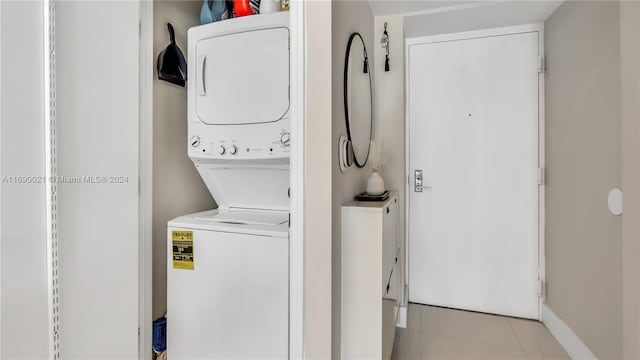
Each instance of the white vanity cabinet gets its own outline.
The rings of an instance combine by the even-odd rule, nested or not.
[[[341,358],[346,359],[390,359],[393,346],[396,325],[402,290],[402,272],[400,246],[399,202],[397,193],[392,192],[388,200],[380,202],[351,202],[342,206],[341,284]]]

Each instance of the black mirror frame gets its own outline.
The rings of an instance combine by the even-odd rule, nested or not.
[[[368,161],[371,145],[371,141],[373,129],[373,97],[371,79],[370,68],[368,64],[368,56],[366,46],[362,37],[358,32],[355,32],[350,35],[346,49],[343,80],[343,89],[345,121],[347,133],[347,139],[351,145],[350,147],[353,154],[353,163],[359,168],[363,168]],[[363,46],[364,52],[364,57],[363,72],[367,74],[369,79],[370,101],[370,129],[368,147],[366,156],[363,162],[360,162],[353,149],[353,145],[350,126],[348,102],[348,81],[347,76],[348,76],[350,52],[352,43],[356,36],[359,38]]]

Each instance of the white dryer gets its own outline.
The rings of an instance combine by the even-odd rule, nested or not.
[[[191,28],[188,33],[188,154],[218,205],[218,209],[178,217],[168,222],[167,327],[167,350],[170,359],[288,359],[289,175],[289,29],[288,12],[236,18]]]

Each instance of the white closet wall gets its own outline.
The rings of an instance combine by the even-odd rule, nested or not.
[[[18,177],[38,178],[45,174],[45,158],[43,90],[44,83],[43,52],[43,3],[36,1],[0,1],[0,76],[1,80],[0,119],[0,176],[5,181],[0,181],[0,252],[1,256],[0,299],[0,359],[26,358],[41,359],[48,357],[48,311],[45,203],[45,189],[43,183],[20,183]]]
[[[106,183],[59,184],[58,209],[60,252],[61,335],[61,359],[134,359],[138,353],[138,204],[139,94],[139,3],[135,1],[57,1],[56,5],[57,111],[58,175],[104,177]],[[120,177],[127,177],[126,181],[119,183]]]

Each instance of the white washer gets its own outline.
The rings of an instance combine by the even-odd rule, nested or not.
[[[222,211],[215,210],[175,218],[169,224],[168,253],[173,253],[171,236],[173,231],[193,231],[193,270],[179,270],[173,268],[173,258],[168,261],[168,309],[167,316],[168,356],[172,359],[286,359],[288,355],[288,214],[281,212],[239,211]]]
[[[172,359],[288,359],[288,315],[289,123],[289,37],[288,12],[282,12],[231,19],[188,29],[188,154],[218,205],[218,209],[179,217],[168,222],[167,319],[167,356]]]

